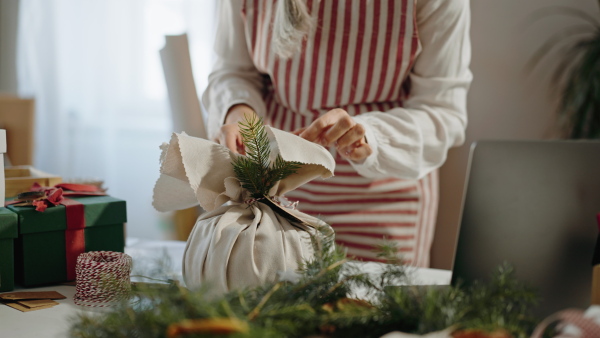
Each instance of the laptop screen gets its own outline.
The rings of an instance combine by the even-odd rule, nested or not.
[[[598,232],[595,215],[600,211],[600,142],[586,141],[480,141],[472,146],[460,228],[453,270],[452,284],[460,280],[467,284],[474,280],[486,280],[505,261],[515,267],[518,279],[536,288],[541,299],[536,314],[544,316],[569,307],[587,308],[590,304],[592,271],[591,263]]]

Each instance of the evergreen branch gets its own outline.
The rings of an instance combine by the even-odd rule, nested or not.
[[[372,304],[347,299],[350,283],[359,282],[369,283],[358,269],[352,276],[343,275],[336,265],[339,260],[337,249],[323,252],[312,261],[305,263],[303,284],[307,286],[297,291],[298,284],[284,282],[267,284],[257,288],[233,291],[220,297],[215,297],[208,289],[188,291],[175,285],[162,285],[138,289],[135,293],[140,302],[134,304],[125,302],[108,313],[100,315],[81,314],[74,323],[70,333],[74,337],[163,337],[170,324],[183,322],[187,319],[237,319],[248,324],[248,331],[235,337],[301,337],[314,336],[341,337],[355,336],[366,337],[378,337],[393,331],[422,334],[453,327],[462,330],[477,330],[485,332],[505,331],[518,338],[529,336],[537,322],[528,315],[535,296],[530,289],[517,281],[511,268],[506,266],[501,267],[490,282],[466,286],[451,286],[440,288],[423,286],[401,287],[387,285],[372,290],[377,297]],[[398,270],[402,267],[389,267]]]
[[[243,294],[241,290],[238,290],[238,299],[240,304],[245,311],[249,311],[249,309]]]
[[[341,259],[343,260],[336,261],[319,271],[316,275],[311,277],[306,283],[298,285],[294,290],[294,291],[298,291],[308,287],[309,286],[314,282],[319,280],[322,277],[331,272],[337,268],[341,267],[340,266],[348,261],[347,259]]]
[[[255,198],[264,196],[260,193],[262,190],[262,183],[260,179],[260,171],[257,167],[255,162],[247,157],[240,156],[233,159],[233,166],[234,172],[236,176],[239,180],[243,188],[251,192]]]
[[[286,178],[291,175],[296,173],[301,167],[302,163],[293,161],[285,161],[279,154],[270,169],[268,181],[269,189],[273,187],[277,182]]]
[[[255,117],[250,120],[240,123],[240,132],[242,136],[243,142],[247,150],[247,156],[252,159],[255,163],[260,164],[261,170],[266,171],[269,165],[269,158],[270,152],[269,141],[265,131],[261,120]]]
[[[322,276],[328,272],[340,266],[348,261],[347,259],[343,259],[343,260],[338,261],[328,266],[316,275],[315,278],[318,278]]]
[[[285,161],[279,154],[273,163],[270,163],[271,152],[269,139],[264,127],[262,119],[254,116],[239,123],[240,132],[246,151],[246,156],[237,157],[233,161],[234,172],[241,183],[243,188],[251,192],[253,198],[259,198],[264,196],[268,196],[269,190],[279,181],[297,172],[302,164],[298,162]]]
[[[263,297],[259,303],[248,315],[248,319],[250,320],[254,320],[258,315],[260,311],[272,295],[280,288],[282,283],[276,283],[267,294]]]

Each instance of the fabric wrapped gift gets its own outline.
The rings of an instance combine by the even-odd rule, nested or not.
[[[17,229],[18,223],[16,214],[5,208],[0,208],[0,292],[11,291],[14,287],[14,240],[17,236]]]
[[[277,280],[279,275],[293,274],[302,262],[310,259],[314,256],[313,236],[325,236],[334,234],[331,227],[318,219],[295,210],[282,207],[277,201],[283,194],[315,178],[327,178],[333,175],[335,161],[326,149],[292,134],[265,126],[265,130],[270,141],[271,159],[280,154],[283,160],[301,163],[297,172],[278,182],[264,199],[256,201],[252,199],[248,191],[242,187],[234,172],[231,158],[238,156],[223,146],[209,141],[182,134],[174,134],[169,144],[164,144],[161,159],[161,175],[155,186],[153,204],[158,211],[167,211],[187,208],[199,203],[207,212],[199,217],[188,239],[183,260],[183,274],[187,286],[192,288],[208,283],[214,292],[224,292],[234,289],[255,286]]]

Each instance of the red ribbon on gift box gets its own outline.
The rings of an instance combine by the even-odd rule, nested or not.
[[[66,183],[59,184],[52,187],[43,187],[35,182],[29,191],[41,191],[45,193],[46,198],[33,201],[32,204],[36,207],[36,211],[44,212],[48,206],[64,205],[65,207],[67,228],[65,232],[65,244],[66,260],[67,280],[74,280],[76,276],[75,270],[77,258],[80,254],[85,252],[85,237],[84,230],[86,225],[84,207],[82,203],[64,196],[101,196],[106,195],[105,191],[93,185],[74,184]],[[20,203],[23,201],[13,201],[6,204],[13,204]]]

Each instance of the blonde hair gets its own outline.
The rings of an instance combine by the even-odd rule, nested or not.
[[[279,0],[273,25],[273,44],[272,48],[277,55],[283,58],[288,58],[300,50],[301,44],[304,37],[310,32],[314,25],[314,21],[308,10],[305,0]]]

